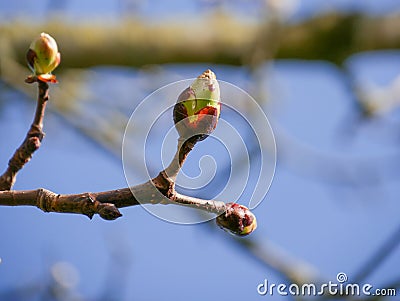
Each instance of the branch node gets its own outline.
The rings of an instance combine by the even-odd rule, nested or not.
[[[41,210],[45,212],[50,212],[55,210],[52,210],[52,204],[51,204],[53,199],[58,196],[54,193],[48,190],[41,188],[37,190],[38,195],[37,196],[37,207],[41,209]]]
[[[154,185],[157,189],[159,191],[166,197],[169,199],[173,199],[175,196],[175,183],[172,179],[168,177],[167,173],[165,171],[161,171],[157,177],[152,180]]]
[[[42,141],[45,135],[41,126],[41,125],[36,124],[32,124],[30,129],[28,133],[27,132],[27,137],[36,137],[41,141]]]
[[[102,203],[98,201],[89,193],[86,193],[82,195],[73,200],[76,202],[81,203],[81,212],[85,215],[89,217],[89,220],[93,218],[94,214],[99,214],[103,219],[108,220],[114,220],[123,215],[119,211],[114,204],[108,203]]]

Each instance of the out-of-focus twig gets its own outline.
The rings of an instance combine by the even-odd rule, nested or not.
[[[354,283],[359,283],[366,279],[373,271],[377,269],[382,262],[389,256],[391,252],[393,252],[400,242],[400,224],[395,230],[378,248],[360,269],[353,278]]]

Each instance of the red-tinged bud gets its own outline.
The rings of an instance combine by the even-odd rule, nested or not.
[[[204,140],[216,127],[220,113],[220,93],[219,86],[214,73],[210,70],[206,70],[186,89],[179,95],[177,102],[174,108],[173,116],[176,128],[181,138],[186,139],[192,139],[193,142]]]
[[[242,205],[234,203],[226,203],[226,211],[222,214],[216,218],[216,222],[221,228],[239,236],[245,236],[253,232],[257,228],[257,223],[255,215],[246,207]]]

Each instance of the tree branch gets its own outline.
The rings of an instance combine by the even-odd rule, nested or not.
[[[366,279],[372,272],[379,268],[380,264],[386,259],[387,259],[400,243],[400,226],[398,226],[394,231],[378,248],[365,263],[360,269],[353,277],[354,283],[360,283]]]
[[[179,138],[176,153],[169,166],[158,174],[158,176],[142,184],[126,188],[101,192],[62,195],[42,188],[28,191],[14,191],[10,190],[15,181],[17,173],[31,158],[34,151],[39,148],[44,134],[42,129],[45,109],[48,98],[49,86],[39,76],[28,76],[27,83],[38,82],[39,89],[38,104],[33,123],[22,145],[18,148],[9,162],[9,166],[1,178],[0,205],[7,206],[34,206],[46,212],[73,213],[87,215],[90,219],[96,214],[107,220],[114,220],[122,215],[118,208],[133,206],[141,204],[172,204],[199,209],[218,215],[217,223],[221,228],[241,236],[249,235],[257,227],[256,218],[247,207],[233,203],[225,203],[220,201],[199,199],[180,194],[175,191],[175,180],[187,157],[197,142],[206,138],[205,134],[200,137],[197,132],[192,136],[188,135],[187,139]],[[208,76],[215,75],[208,69],[200,76]],[[213,118],[211,124],[213,130],[217,121]],[[50,82],[56,82],[54,75]]]
[[[158,25],[150,24],[145,21],[125,19],[115,26],[100,27],[96,25],[70,24],[53,20],[40,26],[22,21],[1,24],[0,31],[7,34],[3,34],[4,41],[13,48],[13,52],[21,64],[25,63],[23,59],[26,49],[26,41],[30,39],[32,33],[40,31],[43,27],[50,28],[63,48],[63,68],[82,68],[100,65],[142,66],[152,64],[199,62],[209,63],[242,65],[254,49],[254,44],[260,37],[260,28],[265,36],[276,29],[275,24],[269,25],[267,20],[262,20],[258,23],[243,22],[239,19],[222,14],[214,14],[205,19],[201,25],[212,28],[212,34],[193,34],[199,26],[199,19],[189,17],[182,22],[163,22]],[[373,16],[335,12],[329,12],[298,22],[282,23],[281,40],[276,50],[275,58],[289,58],[323,60],[340,63],[351,54],[380,49],[400,49],[399,30],[400,19],[396,13],[380,16]],[[96,35],[97,40],[89,41],[85,37]],[[118,48],[118,55],[109,55],[115,53],[115,45],[125,45]],[[127,33],[129,27],[134,27],[136,31]],[[270,56],[268,49],[261,56]],[[74,35],[70,32],[80,32]]]
[[[25,81],[28,83],[38,82],[38,98],[35,116],[32,124],[24,140],[20,146],[15,152],[9,161],[7,169],[0,178],[0,190],[10,190],[15,182],[18,171],[22,169],[25,164],[30,161],[34,152],[38,149],[45,134],[43,131],[43,120],[49,93],[49,85],[42,81],[30,77]]]
[[[131,187],[101,192],[73,194],[62,195],[42,188],[34,190],[24,191],[0,191],[0,205],[5,206],[34,206],[45,212],[72,213],[87,215],[90,219],[96,214],[100,215],[103,219],[110,220],[116,219],[122,215],[118,209],[119,208],[134,206],[142,204],[172,204],[194,208],[202,210],[219,215],[226,211],[225,203],[221,201],[200,199],[180,194],[175,191],[175,179],[188,154],[193,148],[195,143],[186,141],[178,140],[178,147],[174,158],[169,166],[164,170],[160,172],[158,176],[142,184]]]
[[[0,206],[34,206],[45,212],[72,213],[86,215],[91,219],[95,214],[99,214],[103,219],[110,220],[116,219],[122,215],[118,208],[133,206],[143,204],[174,204],[199,209],[219,215],[226,211],[225,203],[220,201],[200,199],[183,195],[167,189],[168,186],[157,187],[153,184],[154,179],[145,183],[133,187],[94,193],[87,192],[78,194],[70,194],[66,195],[58,194],[42,188],[36,190],[22,191],[0,191]],[[163,194],[167,192],[168,196]],[[157,176],[158,181],[160,176]]]

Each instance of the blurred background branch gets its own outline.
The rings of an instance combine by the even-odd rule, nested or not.
[[[330,61],[339,65],[351,54],[363,51],[400,48],[400,34],[397,29],[400,25],[400,15],[396,14],[374,17],[357,14],[335,12],[322,14],[298,23],[281,23],[281,30],[276,32],[276,20],[266,19],[256,23],[239,20],[221,12],[214,12],[204,19],[195,18],[171,23],[151,24],[141,19],[126,19],[116,24],[90,24],[82,23],[72,24],[68,22],[53,20],[40,24],[32,24],[20,20],[11,24],[0,24],[0,33],[2,43],[12,48],[18,62],[24,64],[27,41],[43,28],[49,29],[59,42],[63,56],[62,68],[82,68],[100,65],[116,65],[138,67],[151,64],[200,62],[240,65],[248,61],[249,51],[254,50],[254,44],[263,40],[259,38],[270,33],[279,34],[280,42],[277,46],[274,58],[291,58]],[[263,59],[270,58],[269,51],[257,54]],[[264,40],[265,49],[269,49],[270,38]]]

